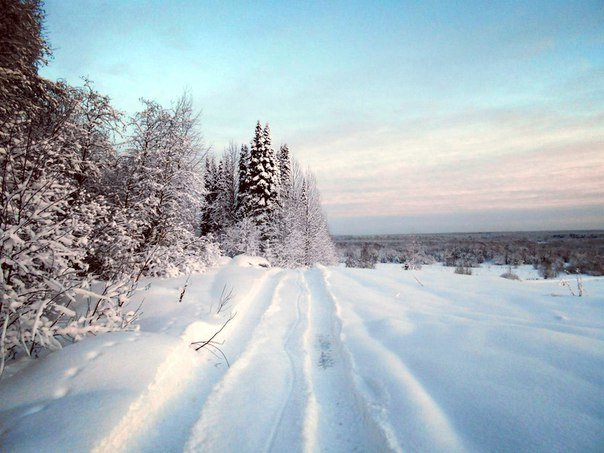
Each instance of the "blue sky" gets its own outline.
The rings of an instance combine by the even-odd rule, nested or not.
[[[46,30],[54,50],[54,59],[42,74],[78,84],[80,75],[92,78],[98,90],[109,95],[120,110],[135,112],[142,97],[168,104],[188,89],[201,113],[202,129],[207,144],[219,152],[231,141],[249,143],[256,120],[270,121],[274,143],[287,142],[297,158],[316,173],[333,233],[387,233],[529,229],[604,228],[604,1],[467,2],[419,1],[232,2],[224,1],[120,1],[46,0]]]

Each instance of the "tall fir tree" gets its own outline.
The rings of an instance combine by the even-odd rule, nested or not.
[[[250,217],[260,226],[267,225],[270,220],[272,215],[279,205],[279,177],[278,166],[274,151],[271,147],[270,138],[270,131],[268,123],[263,130],[258,120],[253,140],[251,144],[250,167],[249,165],[250,185],[249,193]]]
[[[237,219],[242,220],[248,217],[251,211],[250,200],[250,187],[251,183],[250,174],[250,158],[251,154],[248,145],[242,145],[239,155],[238,170],[237,202]]]
[[[228,227],[232,226],[236,221],[238,174],[238,159],[239,153],[236,145],[232,143],[223,154],[220,165],[218,186],[219,194],[218,204],[223,211],[221,219],[221,231]]]
[[[205,193],[200,226],[200,232],[202,236],[206,236],[210,234],[214,234],[218,230],[218,226],[215,220],[215,204],[218,197],[218,170],[215,158],[213,155],[207,155],[205,161],[204,184]]]
[[[291,159],[288,146],[285,144],[280,147],[278,158],[280,171],[280,180],[281,198],[284,199],[290,195],[292,183],[291,164]]]
[[[272,202],[271,204],[273,212],[279,209],[281,205],[281,176],[279,156],[272,147],[272,142],[270,134],[270,128],[268,123],[266,123],[263,133],[264,145],[268,163],[267,168],[271,182],[270,191],[271,193],[270,198]]]

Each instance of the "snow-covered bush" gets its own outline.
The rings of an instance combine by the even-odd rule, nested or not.
[[[402,266],[403,269],[406,270],[421,270],[422,266],[421,264],[415,261],[411,260],[407,261],[405,261]]]
[[[545,279],[549,279],[556,278],[563,269],[564,263],[561,258],[557,257],[546,256],[542,256],[538,263],[534,266],[538,271],[540,276]]]
[[[368,244],[364,244],[360,249],[353,249],[348,252],[345,259],[345,263],[346,267],[363,268],[367,268],[374,269],[378,259],[378,252],[376,248]]]
[[[207,268],[216,264],[221,255],[221,252],[218,244],[205,238],[193,237],[186,241],[177,241],[173,242],[168,246],[164,245],[158,246],[151,253],[150,258],[146,264],[144,274],[154,276],[173,277],[185,274],[205,271]]]
[[[455,275],[456,274],[465,275],[472,275],[472,268],[468,266],[456,266],[454,270]]]
[[[0,19],[0,120],[0,279],[0,375],[7,359],[22,354],[32,355],[45,348],[60,348],[64,339],[77,340],[88,333],[122,329],[131,326],[136,314],[126,308],[128,297],[136,282],[128,275],[115,275],[101,287],[96,288],[87,260],[90,253],[94,226],[107,211],[103,197],[94,192],[93,186],[100,180],[104,165],[113,151],[107,139],[107,125],[116,118],[105,99],[94,92],[89,85],[81,89],[71,87],[63,83],[53,83],[38,76],[37,71],[49,49],[41,36],[42,14],[39,2],[3,1]]]
[[[512,266],[508,267],[507,271],[500,275],[500,277],[512,280],[520,280],[520,278],[517,274],[513,272],[511,267]]]
[[[250,218],[245,218],[230,227],[226,228],[221,237],[221,246],[227,256],[233,257],[237,255],[243,254],[252,256],[256,256],[260,254],[260,230],[254,221]]]
[[[98,294],[90,290],[92,276],[88,274],[87,256],[92,224],[102,210],[99,204],[86,202],[86,189],[77,185],[77,170],[82,162],[80,134],[82,124],[78,122],[78,104],[72,105],[68,91],[58,84],[48,95],[53,102],[42,107],[32,105],[31,110],[22,112],[11,121],[6,121],[0,130],[0,184],[3,190],[0,196],[0,344],[1,372],[6,358],[15,356],[19,353],[34,354],[41,348],[60,348],[60,338],[78,339],[86,333],[119,329],[129,325],[133,318],[124,308],[130,290],[127,284],[109,282],[104,293]],[[76,310],[77,300],[82,294],[101,302],[95,310]]]

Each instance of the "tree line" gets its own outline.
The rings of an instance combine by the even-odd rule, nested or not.
[[[221,254],[261,253],[280,266],[293,266],[332,261],[334,254],[313,176],[301,170],[284,145],[278,154],[271,148],[269,128],[258,125],[251,145],[235,152],[233,145],[217,162],[204,147],[190,97],[184,96],[167,108],[149,100],[142,101],[142,111],[128,117],[113,108],[108,97],[97,92],[88,80],[80,88],[42,78],[37,72],[52,54],[42,32],[44,14],[40,0],[0,0],[0,207],[0,375],[8,358],[21,354],[36,355],[41,348],[60,348],[64,339],[77,340],[86,335],[133,327],[138,312],[127,304],[141,276],[170,276],[200,271],[213,264]]]
[[[239,148],[232,144],[219,159],[209,155],[205,161],[205,200],[201,225],[202,235],[215,238],[226,255],[233,256],[241,253],[266,256],[272,264],[284,267],[310,266],[316,263],[330,264],[335,262],[335,251],[320,204],[320,198],[315,179],[311,172],[302,170],[299,163],[291,157],[288,146],[283,144],[277,153],[272,147],[269,126],[262,127],[258,121],[250,146],[244,145]]]
[[[407,235],[381,235],[359,237],[345,236],[335,237],[336,247],[343,261],[350,267],[373,267],[376,262],[389,263],[400,263],[410,268],[416,268],[424,264],[441,263],[446,266],[470,268],[479,266],[484,263],[509,266],[532,265],[543,278],[553,278],[566,273],[574,274],[578,273],[596,276],[604,275],[604,231],[545,232],[454,233]]]

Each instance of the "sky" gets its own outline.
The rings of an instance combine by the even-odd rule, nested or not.
[[[45,0],[46,34],[54,50],[54,58],[41,74],[80,86],[84,75],[121,110],[130,114],[140,109],[140,98],[153,99],[167,106],[187,90],[201,114],[201,128],[206,144],[219,153],[232,141],[241,144],[251,141],[256,121],[269,122],[274,146],[286,142],[296,159],[315,173],[332,234],[364,234],[566,229],[604,229],[604,1],[352,1],[125,1]]]

